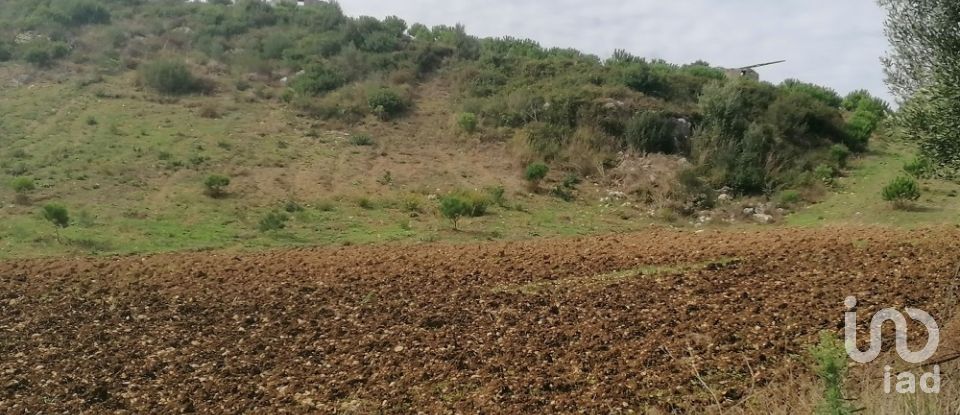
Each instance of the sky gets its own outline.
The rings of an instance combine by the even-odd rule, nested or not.
[[[352,16],[365,15],[381,18],[391,15],[399,16],[411,24],[417,22],[432,25],[463,23],[470,34],[485,37],[508,36],[533,39],[546,47],[570,47],[606,58],[616,49],[624,49],[638,56],[664,59],[673,63],[688,63],[701,59],[720,67],[738,67],[778,60],[788,60],[782,64],[759,69],[762,79],[776,83],[788,78],[794,78],[831,87],[842,94],[858,89],[866,89],[890,101],[891,97],[883,81],[883,71],[879,59],[889,46],[883,33],[884,11],[872,0],[530,0],[339,0],[345,13]]]

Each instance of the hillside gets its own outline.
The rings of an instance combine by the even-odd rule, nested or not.
[[[458,26],[427,27],[392,18],[347,17],[334,2],[302,6],[244,1],[234,5],[172,1],[94,0],[34,1],[4,1],[0,46],[0,183],[0,256],[76,253],[126,253],[205,248],[516,238],[637,230],[653,224],[739,223],[756,221],[737,212],[760,205],[762,223],[830,194],[824,183],[844,174],[847,159],[868,150],[869,139],[889,111],[882,102],[860,91],[843,98],[830,89],[793,80],[777,85],[730,77],[703,62],[681,65],[643,59],[622,51],[605,60],[572,50],[546,49],[527,39],[477,39]],[[440,199],[453,197],[471,205],[458,232],[442,214]],[[61,235],[39,213],[46,204],[64,205],[71,217]],[[549,169],[543,181],[524,179],[528,167],[542,163]],[[204,187],[211,175],[230,179],[224,190]]]

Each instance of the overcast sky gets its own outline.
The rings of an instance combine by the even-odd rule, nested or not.
[[[464,23],[469,33],[484,37],[511,36],[536,40],[543,46],[571,47],[605,57],[619,47],[639,56],[661,58],[674,63],[689,63],[701,58],[716,66],[738,67],[775,60],[787,59],[787,63],[760,69],[761,78],[773,82],[794,78],[829,86],[844,94],[855,89],[865,88],[889,100],[879,58],[888,47],[883,32],[884,14],[874,0],[537,0],[530,1],[500,0],[339,0],[347,15],[398,16],[410,23],[419,22],[429,25]]]

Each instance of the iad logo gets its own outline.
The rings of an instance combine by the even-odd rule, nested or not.
[[[899,355],[906,362],[919,365],[931,359],[937,351],[940,341],[939,326],[930,314],[922,310],[911,308],[904,310],[910,318],[924,325],[928,333],[928,339],[925,347],[917,352],[911,351],[908,344],[907,321],[903,313],[891,308],[884,309],[874,315],[870,325],[870,344],[867,351],[861,351],[857,346],[857,314],[855,309],[859,301],[854,297],[848,297],[845,302],[846,309],[845,318],[845,345],[848,355],[855,361],[862,364],[867,364],[878,358],[882,350],[882,325],[888,321],[894,322],[896,330],[896,348]],[[919,378],[911,372],[904,372],[897,375],[896,392],[900,394],[916,394],[918,386],[926,394],[938,394],[941,388],[940,366],[936,365],[933,372],[923,374]],[[886,393],[893,393],[892,386],[893,381],[892,367],[886,366],[884,376],[884,389]]]

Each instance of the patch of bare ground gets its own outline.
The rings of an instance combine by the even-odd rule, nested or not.
[[[911,230],[831,228],[814,230],[780,229],[694,233],[658,229],[640,234],[458,245],[380,246],[287,250],[258,253],[200,252],[137,257],[26,260],[0,263],[0,413],[72,412],[148,413],[152,412],[523,413],[700,413],[715,408],[738,409],[759,389],[803,377],[805,351],[822,330],[840,331],[846,296],[857,295],[864,315],[886,307],[915,306],[931,312],[939,321],[949,321],[956,306],[956,274],[960,231],[953,229]],[[510,290],[503,287],[539,287],[531,290]]]

